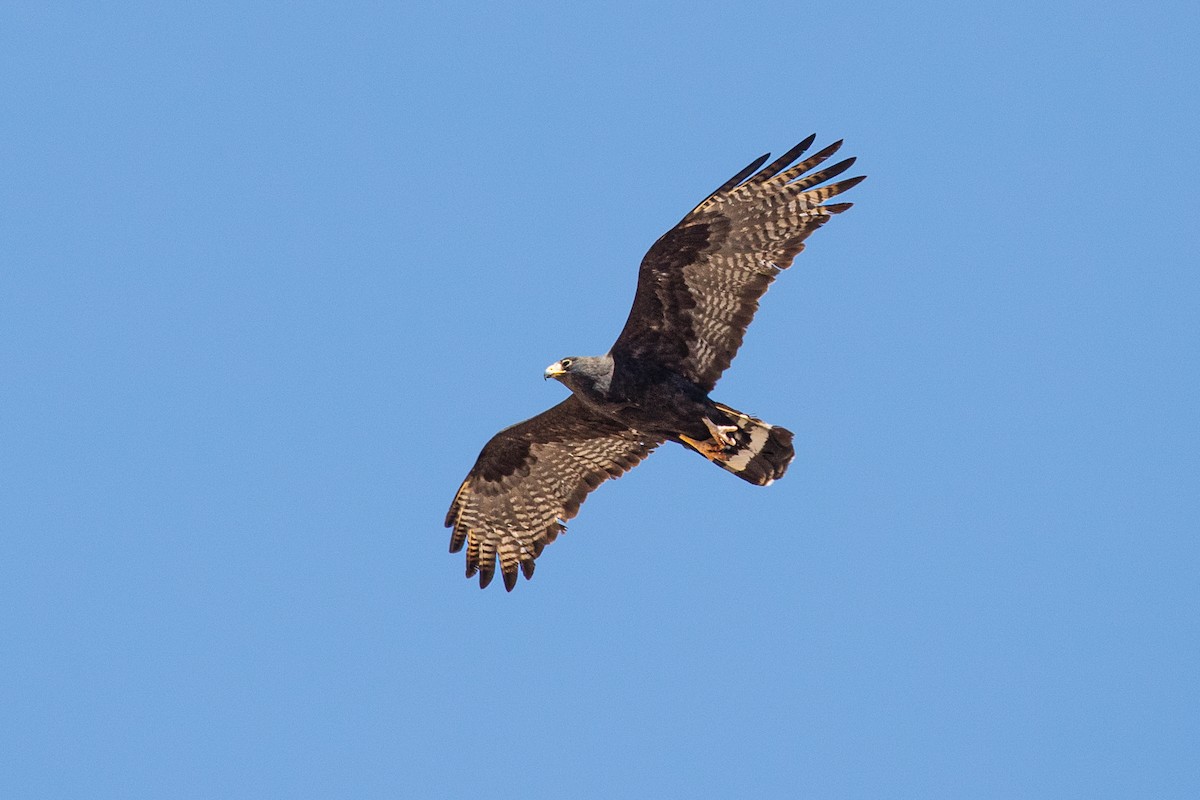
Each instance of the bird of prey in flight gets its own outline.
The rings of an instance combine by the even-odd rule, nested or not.
[[[666,441],[675,442],[750,483],[766,486],[783,475],[794,456],[793,434],[708,397],[736,354],[763,294],[778,274],[790,266],[811,233],[852,204],[826,202],[858,184],[865,176],[830,182],[854,164],[853,157],[818,170],[841,146],[839,141],[796,163],[816,140],[813,135],[765,166],[770,154],[758,158],[715,190],[651,247],[641,262],[633,305],[626,323],[607,355],[564,357],[548,367],[544,375],[565,384],[573,393],[567,399],[535,417],[502,430],[487,443],[454,498],[444,524],[452,529],[450,552],[466,549],[466,574],[486,588],[495,574],[497,557],[506,589],[513,590],[520,570],[528,579],[543,548],[560,534],[588,494],[606,479],[621,476]]]

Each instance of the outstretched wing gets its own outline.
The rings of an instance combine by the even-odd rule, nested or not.
[[[481,589],[493,579],[498,554],[506,590],[513,590],[519,566],[527,579],[534,573],[534,560],[565,528],[564,522],[575,515],[588,494],[608,478],[618,477],[644,459],[663,440],[648,437],[591,411],[573,396],[533,418],[501,431],[489,441],[456,494],[444,523],[453,529],[449,551],[458,552],[466,544],[466,577],[478,572]]]
[[[817,172],[812,172],[841,147],[841,140],[791,167],[816,139],[813,135],[755,174],[770,155],[762,156],[715,191],[653,245],[642,261],[632,311],[611,352],[619,362],[654,362],[678,373],[710,392],[736,354],[761,298],[775,277],[803,248],[805,239],[832,216],[849,208],[851,203],[821,204],[859,183],[865,176],[826,184],[854,164],[852,157]]]

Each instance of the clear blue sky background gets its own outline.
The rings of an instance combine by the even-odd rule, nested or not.
[[[1200,795],[1200,448],[1198,18],[1196,3],[916,3],[537,4],[7,5],[0,20],[0,699],[0,797],[455,797],[1192,798]],[[869,179],[773,288],[717,398],[797,431],[798,456],[785,480],[762,491],[672,446],[599,492],[512,595],[465,581],[441,521],[453,492],[489,435],[562,399],[540,371],[561,355],[605,352],[625,319],[641,253],[698,200],[762,151],[780,151],[814,130],[822,143],[843,137]]]

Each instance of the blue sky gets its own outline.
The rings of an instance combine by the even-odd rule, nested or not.
[[[500,4],[7,6],[0,14],[0,403],[0,701],[4,710],[0,795],[7,797],[471,797],[1182,798],[1200,795],[1199,420],[1197,10],[1193,3],[626,4]],[[822,143],[842,138],[868,180],[774,286],[716,398],[796,431],[797,457],[784,481],[759,490],[672,446],[596,494],[513,594],[464,581],[441,517],[486,438],[564,396],[540,371],[562,355],[604,352],[625,320],[641,253],[705,194],[763,151],[780,152],[814,130]]]

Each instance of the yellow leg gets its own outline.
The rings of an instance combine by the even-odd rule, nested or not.
[[[709,430],[714,442],[718,443],[721,447],[732,447],[736,443],[727,435],[739,429],[735,425],[721,426],[711,422],[707,417],[703,417],[703,421]]]
[[[726,460],[723,446],[710,440],[698,441],[684,435],[680,434],[679,439],[689,445],[706,458],[711,461]]]
[[[709,432],[710,438],[702,441],[680,434],[679,439],[692,447],[711,461],[726,461],[731,457],[730,449],[735,447],[736,443],[729,434],[738,430],[737,425],[718,425],[706,417],[701,418]]]

